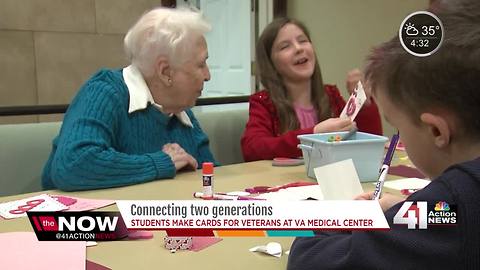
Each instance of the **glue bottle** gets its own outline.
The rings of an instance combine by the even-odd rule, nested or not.
[[[203,180],[203,199],[213,199],[213,176],[214,166],[212,162],[205,162],[202,164]]]

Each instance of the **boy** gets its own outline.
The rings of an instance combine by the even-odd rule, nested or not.
[[[323,232],[313,238],[297,238],[292,246],[287,269],[480,269],[480,105],[480,1],[476,0],[437,2],[433,11],[440,19],[444,27],[444,41],[438,51],[427,57],[418,57],[411,55],[403,49],[397,37],[376,49],[370,57],[365,75],[372,88],[373,94],[386,119],[398,129],[409,156],[413,163],[434,181],[405,200],[410,202],[427,201],[429,205],[444,202],[456,207],[457,221],[455,226],[430,226],[426,229],[408,229],[406,224],[393,224],[393,219],[404,202],[400,200],[395,200],[385,195],[379,201],[391,227],[388,231]]]

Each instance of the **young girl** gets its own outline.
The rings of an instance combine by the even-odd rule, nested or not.
[[[296,147],[299,143],[297,135],[312,133],[319,133],[341,131],[347,131],[355,125],[347,118],[343,119],[338,118],[346,103],[336,86],[323,84],[319,66],[308,31],[304,25],[298,21],[287,18],[279,18],[270,23],[265,29],[259,39],[256,50],[258,70],[261,82],[267,89],[256,93],[250,97],[249,120],[241,140],[242,151],[245,161],[272,159],[276,157],[288,157],[293,158],[301,156],[301,151]],[[378,134],[382,134],[382,128],[377,106],[374,101],[365,103],[355,120],[360,131]],[[350,72],[347,83],[350,93],[361,76],[359,71]]]
[[[432,180],[430,184],[406,198],[398,198],[385,194],[378,200],[391,230],[359,231],[318,231],[315,237],[296,238],[290,250],[287,270],[345,269],[480,269],[480,121],[478,121],[480,93],[480,0],[447,0],[431,5],[431,10],[443,24],[443,41],[437,51],[426,57],[419,57],[409,54],[402,46],[398,36],[376,48],[370,56],[366,71],[366,76],[376,100],[386,120],[394,127],[398,129],[410,159],[422,172]],[[423,210],[411,211],[421,203],[427,204]],[[373,194],[368,192],[358,198],[371,199]],[[411,214],[403,213],[406,205]],[[421,223],[427,228],[419,229]],[[437,204],[444,205],[437,208]]]

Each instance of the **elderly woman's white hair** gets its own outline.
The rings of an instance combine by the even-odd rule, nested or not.
[[[151,76],[154,71],[154,65],[159,56],[164,56],[168,58],[172,65],[177,66],[191,58],[191,48],[194,44],[194,40],[202,36],[211,29],[210,25],[197,10],[186,9],[156,8],[144,14],[131,29],[130,28],[124,39],[124,47],[128,58],[133,65],[140,69],[144,76]]]

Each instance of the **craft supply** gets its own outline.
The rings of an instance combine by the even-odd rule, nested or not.
[[[176,250],[187,250],[192,248],[192,237],[173,237],[165,236],[164,239],[164,244],[165,248],[170,250],[173,254]]]
[[[280,244],[276,242],[270,242],[266,245],[256,246],[252,248],[249,249],[249,251],[254,252],[259,252],[280,258],[282,255],[282,248]]]
[[[214,167],[213,163],[209,162],[204,162],[202,166],[203,176],[203,199],[213,199],[213,175]]]
[[[149,231],[144,231],[138,230],[140,231],[129,231],[128,234],[128,238],[131,239],[150,239],[154,237],[153,233]]]
[[[379,200],[382,192],[383,185],[389,169],[399,138],[399,134],[397,131],[397,134],[393,135],[391,141],[390,145],[386,154],[382,167],[381,166],[379,177],[377,182],[376,185],[373,196],[373,200]]]
[[[355,125],[351,130],[342,137],[341,138],[340,140],[343,141],[347,140],[352,136],[358,131],[358,129]]]
[[[400,191],[402,195],[404,195],[408,196],[414,193],[420,189],[403,189]]]
[[[419,178],[424,179],[427,177],[417,169],[416,168],[403,165],[399,165],[397,166],[391,166],[389,169],[389,174],[391,175],[395,175],[410,178]]]
[[[288,183],[286,184],[273,187],[267,186],[255,186],[250,188],[246,188],[245,191],[251,193],[251,194],[260,193],[274,192],[279,190],[281,189],[285,189],[291,187],[295,187],[312,185],[316,185],[318,183],[310,182],[291,182],[293,183]]]
[[[275,157],[272,162],[272,166],[281,166],[279,167],[288,166],[294,166],[303,165],[304,163],[303,158],[291,158]]]
[[[193,195],[194,198],[210,199],[217,200],[236,200],[237,198],[237,196],[225,195],[227,194],[221,193],[216,193],[214,194],[210,197],[206,197],[203,192],[195,192]]]
[[[359,80],[356,87],[347,101],[345,106],[340,115],[340,118],[343,118],[348,117],[353,122],[360,110],[367,99],[362,83]]]
[[[231,195],[224,193],[214,193],[211,199],[216,200],[264,200],[253,197],[238,195]],[[203,193],[201,192],[195,192],[192,197],[206,199]]]
[[[18,200],[0,203],[0,216],[7,219],[23,217],[27,216],[27,211],[59,211],[64,210],[69,208],[53,198],[46,194],[39,195],[33,196]]]

